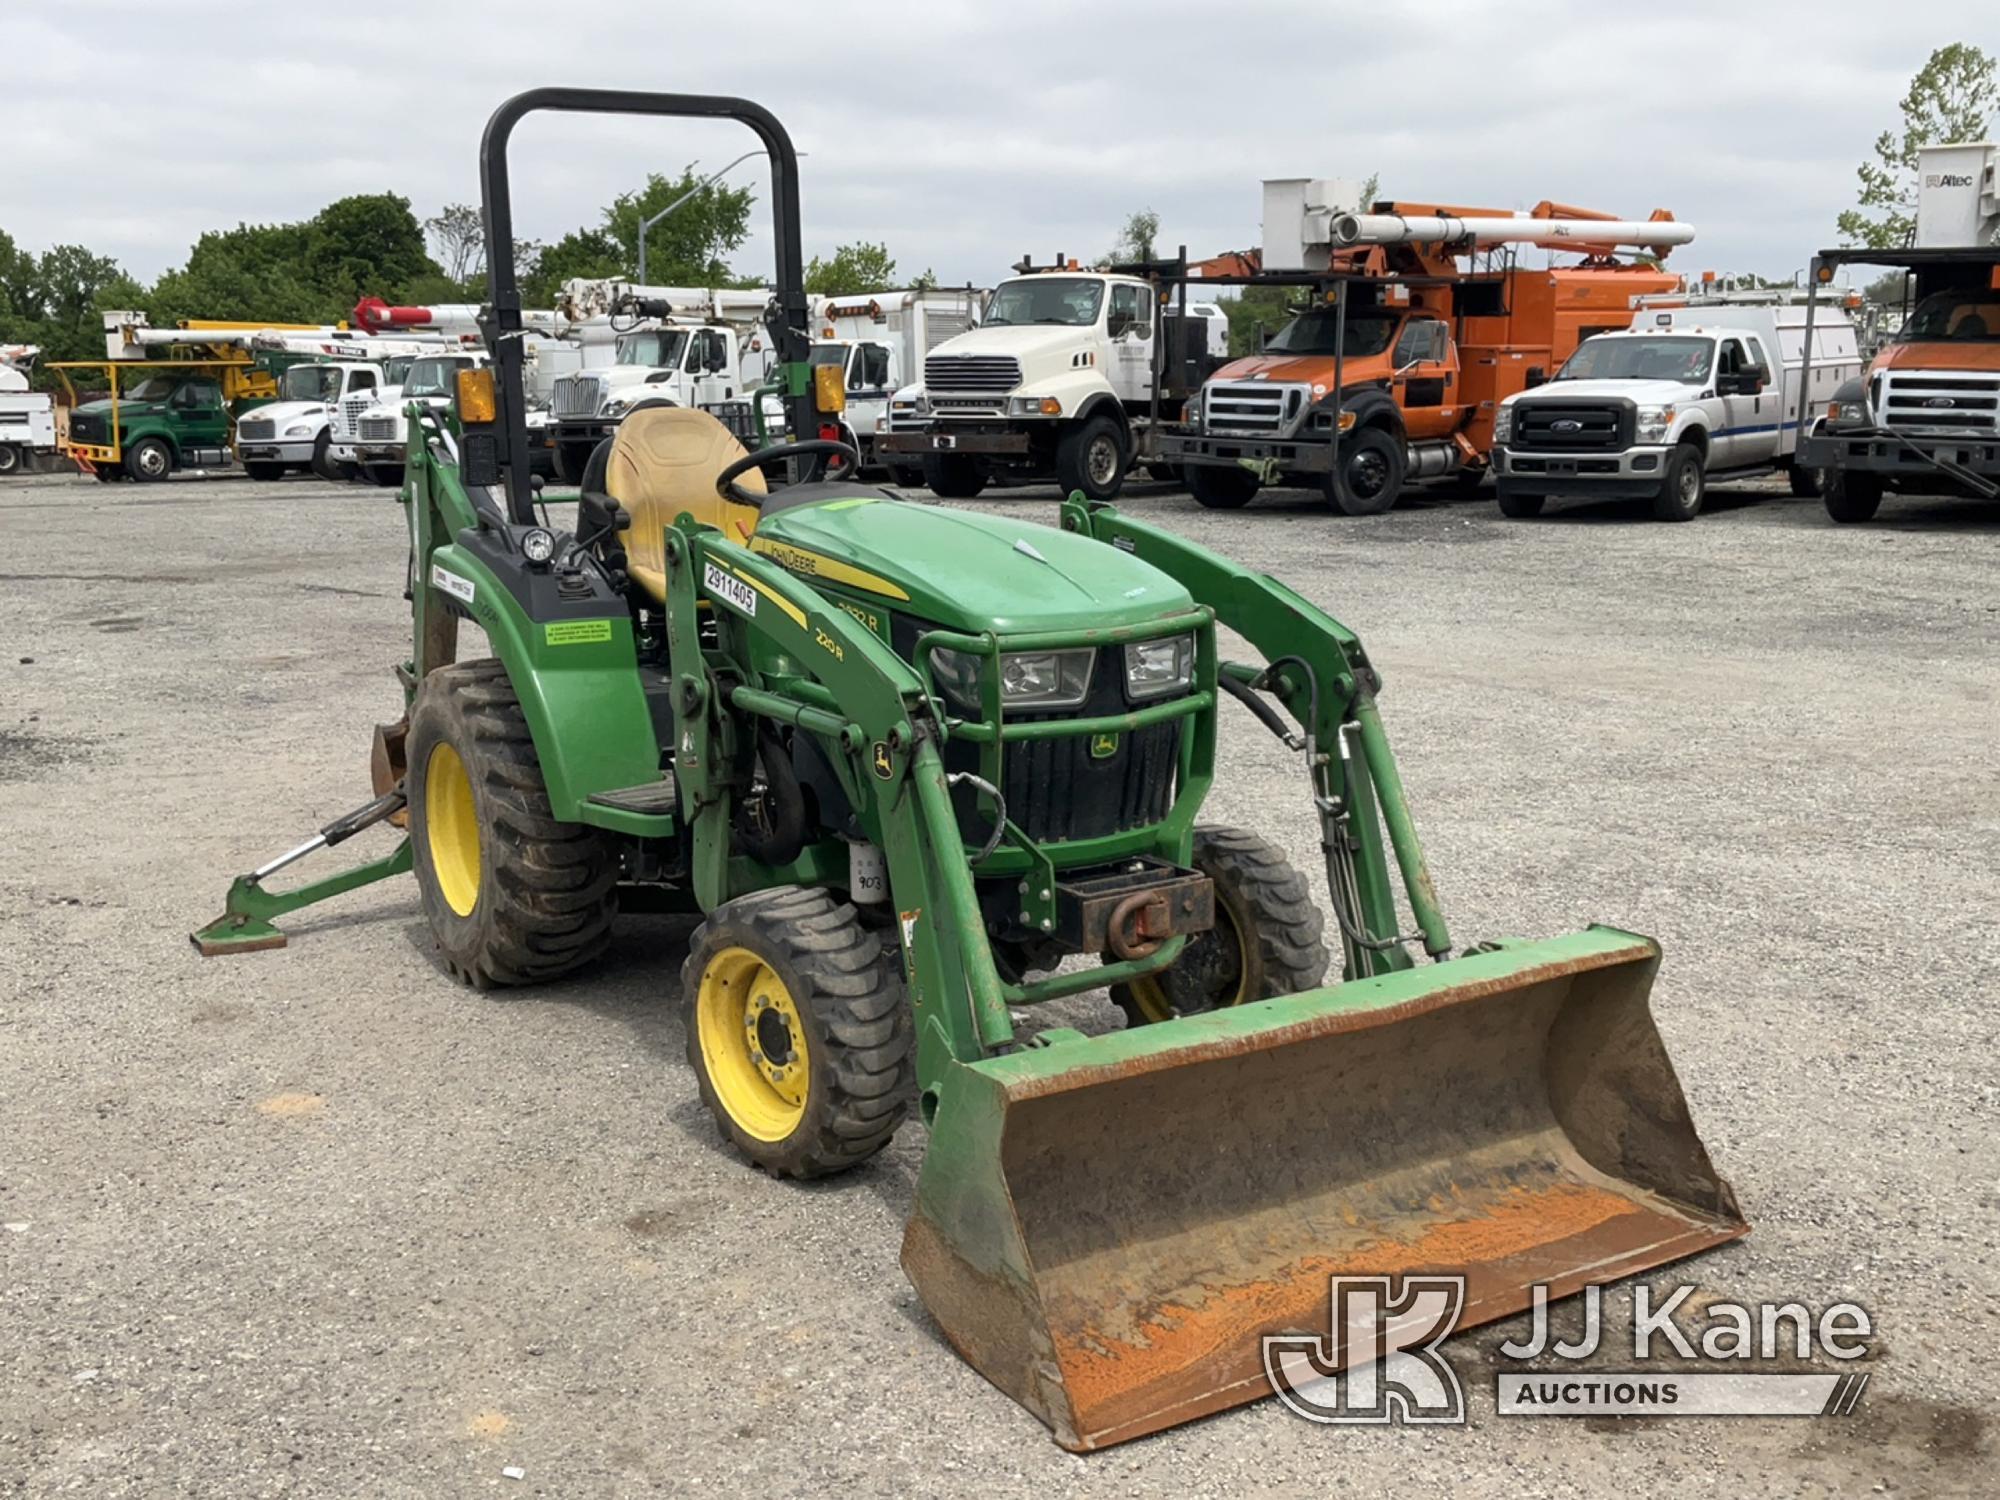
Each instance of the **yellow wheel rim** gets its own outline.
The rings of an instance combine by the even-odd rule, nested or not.
[[[432,867],[440,892],[451,909],[461,917],[469,916],[477,904],[481,875],[481,856],[478,823],[471,785],[460,756],[450,744],[440,742],[431,752],[426,765],[425,832]]]
[[[810,1051],[796,1003],[785,983],[761,957],[745,948],[722,949],[709,961],[700,978],[694,1019],[705,1069],[720,1106],[740,1128],[757,1140],[777,1143],[791,1135],[803,1118],[810,1083]]]
[[[1146,1023],[1157,1023],[1175,1018],[1179,1014],[1165,993],[1156,972],[1129,982],[1128,990]],[[1239,962],[1239,971],[1233,991],[1215,1004],[1217,1009],[1237,1006],[1246,1000],[1247,967]],[[1245,951],[1246,944],[1241,926],[1226,906],[1218,900],[1216,904],[1218,915],[1226,921],[1237,940],[1239,956]],[[1189,940],[1191,944],[1200,940],[1198,936]],[[1185,947],[1181,957],[1187,957]]]

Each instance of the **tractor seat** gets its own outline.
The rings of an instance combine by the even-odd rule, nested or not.
[[[682,512],[718,529],[738,545],[746,544],[758,521],[758,510],[723,498],[716,490],[716,476],[729,464],[747,455],[745,449],[722,423],[705,411],[663,405],[638,407],[624,418],[611,442],[605,469],[604,490],[630,513],[630,525],[622,539],[630,578],[656,603],[665,603],[665,532]],[[766,491],[762,473],[752,468],[735,481],[743,489],[757,494]]]

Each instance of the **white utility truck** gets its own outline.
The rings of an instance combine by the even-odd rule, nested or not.
[[[461,348],[448,352],[427,354],[412,360],[399,386],[391,387],[354,417],[354,460],[363,479],[384,487],[402,484],[407,442],[406,408],[415,401],[440,411],[454,401],[457,371],[484,366],[489,358],[483,350]]]
[[[1117,495],[1140,446],[1152,399],[1155,346],[1161,311],[1155,286],[1140,277],[1068,267],[1027,271],[995,288],[980,325],[928,352],[920,382],[895,393],[889,428],[877,447],[891,465],[922,464],[926,485],[942,497],[971,497],[995,477],[1026,481],[1052,478],[1065,490],[1104,500]],[[1163,420],[1178,418],[1179,401],[1162,408]]]
[[[278,396],[240,417],[236,427],[237,456],[251,480],[272,481],[291,471],[310,472],[327,479],[349,478],[349,471],[334,451],[336,419],[349,402],[374,403],[418,355],[441,352],[446,346],[439,340],[369,339],[353,344],[340,343],[282,371],[278,377]]]
[[[30,372],[41,350],[32,344],[0,345],[0,476],[34,468],[55,452],[56,440],[53,397],[30,389]]]
[[[1811,390],[1805,390],[1806,308],[1803,301],[1763,294],[1641,299],[1633,327],[1587,338],[1549,382],[1506,398],[1495,416],[1493,466],[1501,511],[1515,519],[1538,515],[1551,496],[1647,497],[1656,519],[1685,522],[1698,514],[1712,478],[1785,471],[1796,495],[1816,495],[1816,476],[1795,464],[1802,399],[1814,417],[1860,366],[1855,331],[1840,308],[1821,309],[1812,330]]]
[[[858,448],[863,469],[889,468],[898,483],[912,486],[922,484],[921,464],[910,460],[891,465],[886,454],[876,452],[879,441],[889,430],[889,403],[895,392],[920,376],[925,358],[938,346],[978,325],[983,294],[970,288],[890,291],[825,300],[814,312],[815,339],[809,359],[813,366],[829,364],[843,367],[846,399],[841,438]],[[782,400],[766,396],[766,423],[783,418]]]

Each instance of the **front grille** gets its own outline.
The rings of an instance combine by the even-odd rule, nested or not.
[[[387,443],[399,440],[399,419],[394,416],[371,416],[361,419],[359,425],[359,441],[371,443]]]
[[[941,397],[932,396],[930,402],[933,410],[941,415],[963,416],[970,415],[998,416],[1003,414],[1002,402],[990,397]]]
[[[93,444],[103,444],[109,441],[108,421],[100,414],[77,412],[72,414],[69,424],[69,436],[72,441]]]
[[[1306,407],[1307,387],[1297,384],[1262,382],[1211,383],[1202,390],[1202,423],[1204,432],[1279,437],[1291,430]]]
[[[931,355],[925,362],[925,386],[929,392],[1007,392],[1019,385],[1022,378],[1019,360],[1011,356]]]
[[[2000,375],[1905,373],[1891,371],[1887,376],[1880,409],[1881,424],[1894,430],[1913,434],[1928,433],[1961,436],[1987,436],[2000,434]]]
[[[585,373],[559,377],[554,384],[551,402],[552,413],[558,418],[592,416],[598,411],[602,398],[602,387],[598,375]]]
[[[274,438],[276,434],[276,423],[269,419],[246,419],[238,423],[238,438],[242,441],[266,441]]]
[[[333,429],[336,438],[350,438],[355,434],[362,414],[375,404],[375,398],[372,394],[346,397],[338,407]]]
[[[1524,451],[1558,453],[1618,451],[1631,445],[1635,409],[1631,402],[1542,402],[1521,402],[1515,407],[1513,436],[1506,446]]]

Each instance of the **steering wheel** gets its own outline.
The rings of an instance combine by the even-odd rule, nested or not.
[[[716,488],[721,497],[758,509],[768,496],[743,489],[733,481],[749,470],[777,460],[808,454],[842,455],[846,460],[841,467],[850,473],[859,467],[859,452],[854,446],[845,442],[823,439],[816,439],[766,447],[730,464],[717,475]]]

